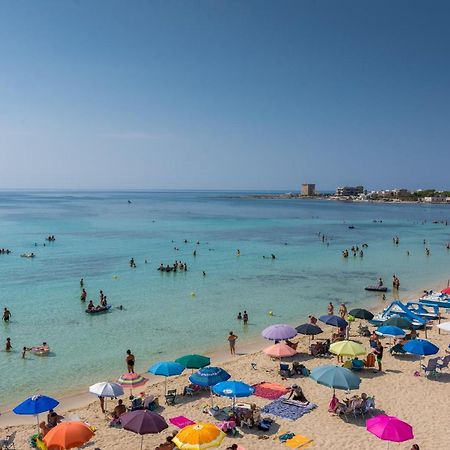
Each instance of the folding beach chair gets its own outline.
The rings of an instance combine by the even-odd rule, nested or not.
[[[6,438],[2,440],[0,440],[0,450],[9,450],[14,449],[16,448],[14,443],[16,434],[16,432],[14,432],[11,434],[6,436]]]
[[[279,374],[283,377],[288,378],[292,376],[292,371],[290,368],[289,364],[281,363],[280,362]]]
[[[168,390],[166,396],[165,394],[166,405],[175,405],[176,397],[177,396],[176,389],[172,390]]]

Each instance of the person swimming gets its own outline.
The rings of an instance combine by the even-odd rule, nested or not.
[[[237,316],[237,320],[242,320],[242,315],[240,311]]]

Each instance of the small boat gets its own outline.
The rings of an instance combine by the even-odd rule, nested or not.
[[[374,285],[370,285],[372,286],[367,286],[366,285],[365,290],[370,291],[383,292],[387,292],[388,288],[386,286]]]
[[[103,307],[92,309],[93,310],[86,309],[85,312],[89,314],[99,314],[108,312],[111,308],[112,306],[110,305],[105,306],[107,307]]]
[[[48,356],[49,352],[50,354],[50,350],[49,346],[45,345],[40,345],[42,346],[36,346],[31,348],[30,352],[37,356]]]

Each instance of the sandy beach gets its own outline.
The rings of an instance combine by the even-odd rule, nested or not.
[[[335,447],[349,449],[387,449],[387,443],[378,439],[366,431],[363,418],[346,420],[328,412],[328,406],[333,390],[317,384],[313,379],[297,376],[283,380],[278,373],[279,361],[271,359],[260,350],[268,344],[261,338],[248,343],[244,342],[237,346],[237,354],[234,358],[222,351],[211,355],[212,365],[221,366],[231,374],[232,378],[251,384],[270,382],[288,387],[295,383],[300,385],[309,401],[316,404],[317,408],[295,421],[272,416],[275,420],[269,432],[264,433],[255,429],[242,428],[237,438],[226,437],[219,448],[224,449],[236,442],[247,449],[261,449],[284,448],[277,436],[284,432],[291,432],[314,439],[313,448],[324,449]],[[413,425],[415,439],[399,444],[391,444],[392,448],[409,449],[413,443],[418,443],[421,449],[445,448],[445,442],[450,442],[450,430],[445,424],[445,418],[450,415],[450,406],[446,400],[450,394],[450,370],[443,371],[437,379],[414,375],[419,366],[419,359],[411,355],[392,356],[385,350],[382,374],[368,368],[360,373],[362,382],[357,394],[364,392],[375,397],[377,411],[396,416]],[[140,437],[122,429],[109,428],[109,417],[101,413],[98,400],[88,394],[74,394],[63,399],[57,411],[67,418],[78,418],[98,428],[89,447],[104,449],[139,449]],[[158,411],[167,420],[172,417],[185,416],[191,420],[218,423],[208,414],[202,411],[210,403],[207,393],[190,396],[178,396],[175,406],[164,405],[164,381],[157,377],[151,377],[144,391],[158,396],[161,406]],[[27,448],[29,438],[35,431],[34,418],[18,416],[6,411],[0,418],[2,436],[17,431],[16,443],[18,448]],[[308,355],[309,338],[300,335],[293,341],[298,341],[298,355],[286,361],[299,361],[309,369],[328,363],[336,363],[336,357],[316,358]],[[444,355],[450,340],[450,335],[445,333],[439,334],[435,321],[427,331],[428,339],[440,347],[439,355]],[[144,437],[144,449],[153,449],[177,428],[170,426],[166,431],[158,435],[148,435]],[[181,392],[188,383],[189,369],[183,375],[169,379],[169,388]],[[356,336],[357,322],[351,326],[350,338],[368,347],[368,339]],[[256,396],[243,401],[262,407],[272,401]],[[223,408],[231,403],[227,398],[215,397],[215,404]],[[333,331],[333,327],[323,326],[324,332],[320,337],[329,337]],[[339,399],[346,398],[345,391],[336,391]],[[107,408],[111,411],[116,402],[109,400]],[[387,348],[390,340],[386,338],[381,340]],[[443,322],[449,318],[443,315]],[[419,337],[425,337],[422,330]],[[135,393],[144,390],[138,388]]]

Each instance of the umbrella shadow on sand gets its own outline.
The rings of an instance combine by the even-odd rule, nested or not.
[[[370,414],[365,414],[364,416],[360,415],[358,415],[355,417],[352,413],[348,413],[346,417],[343,413],[339,417],[348,424],[360,427],[366,427],[366,420],[379,415],[385,415],[386,413],[383,409],[374,408]]]

